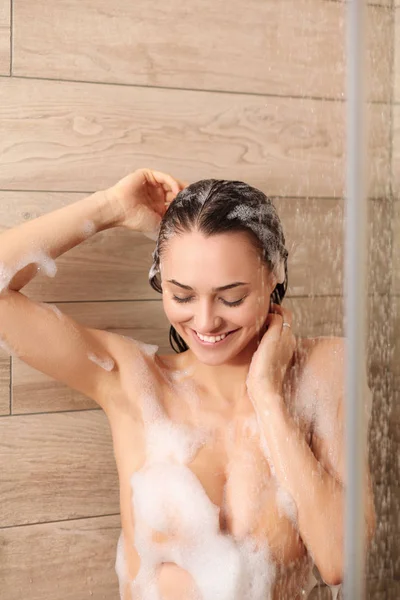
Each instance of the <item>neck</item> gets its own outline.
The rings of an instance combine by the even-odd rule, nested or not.
[[[257,340],[253,343],[249,343],[247,347],[238,355],[231,360],[219,365],[209,365],[200,361],[190,349],[185,352],[186,359],[185,363],[191,370],[191,374],[200,392],[212,398],[216,401],[220,400],[225,405],[236,405],[243,400],[247,401],[247,392],[246,381],[251,361],[254,353],[257,348]]]

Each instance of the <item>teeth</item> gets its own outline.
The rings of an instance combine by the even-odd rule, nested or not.
[[[217,336],[204,336],[196,332],[197,336],[203,341],[210,342],[214,343],[223,339],[226,337],[226,334],[224,334]]]

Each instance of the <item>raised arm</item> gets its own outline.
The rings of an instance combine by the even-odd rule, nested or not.
[[[105,331],[88,328],[79,324],[50,305],[33,302],[19,291],[41,270],[50,277],[56,276],[56,258],[62,254],[98,232],[110,228],[120,226],[137,231],[149,232],[154,229],[164,213],[168,204],[185,185],[168,175],[142,168],[127,176],[110,189],[96,193],[84,199],[8,230],[0,235],[0,345],[10,353],[15,355],[34,368],[89,396],[104,407],[110,397],[110,391],[117,389],[119,379],[118,362],[115,340],[116,336]]]

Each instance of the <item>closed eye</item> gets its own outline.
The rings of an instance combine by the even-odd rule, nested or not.
[[[238,306],[243,302],[246,297],[245,295],[244,297],[238,300],[233,302],[229,302],[224,300],[221,298],[220,299],[223,304],[227,306],[233,307]],[[180,298],[174,295],[172,296],[175,301],[179,303],[186,303],[190,302],[193,298],[193,296],[185,298]]]

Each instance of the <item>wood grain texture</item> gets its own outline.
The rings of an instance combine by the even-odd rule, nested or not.
[[[230,2],[228,12],[222,2],[192,0],[183,7],[178,0],[173,0],[167,4],[159,0],[131,2],[120,0],[111,3],[106,0],[59,0],[50,6],[46,0],[18,0],[14,12],[14,49],[13,71],[16,75],[192,89],[200,89],[294,96],[306,96],[342,99],[346,92],[345,72],[346,66],[346,4],[316,0],[288,0],[279,3],[279,10],[275,0],[249,0],[245,6],[238,0]],[[367,69],[371,100],[388,101],[390,92],[390,47],[387,43],[390,29],[390,11],[371,5],[367,12],[368,36]]]
[[[10,413],[10,357],[4,350],[0,348],[0,415],[6,415]]]
[[[3,600],[20,600],[25,597],[34,600],[98,600],[115,600],[119,598],[117,578],[114,569],[116,547],[120,529],[120,516],[116,515],[84,519],[73,521],[18,527],[0,530],[0,544],[1,548],[0,575]]]
[[[392,144],[393,142],[392,165],[392,174],[393,192],[395,203],[400,200],[400,103],[393,105],[393,137]]]
[[[29,591],[29,599],[34,600],[85,600],[90,597],[96,600],[118,600],[118,585],[114,567],[117,540],[120,529],[120,516],[111,516],[56,523],[42,524],[0,530],[0,542],[3,549],[0,567],[0,578],[4,595],[7,600],[20,600]],[[368,589],[375,594],[380,590],[384,591],[388,589],[386,582],[371,579],[372,575],[378,571],[378,564],[368,572]],[[314,600],[331,599],[320,589]],[[374,595],[367,598],[380,598],[387,599],[387,595],[381,596]],[[393,600],[398,597],[392,596]]]
[[[394,64],[393,68],[394,90],[394,101],[400,104],[400,2],[397,7],[394,11]]]
[[[172,173],[188,181],[211,177],[244,180],[258,187],[268,187],[270,195],[330,197],[344,196],[345,177],[345,103],[304,99],[272,98],[233,94],[32,80],[11,79],[4,81],[0,89],[0,189],[63,190],[75,191],[104,189],[133,169],[145,166]],[[367,113],[369,129],[367,194],[371,197],[386,197],[388,192],[390,143],[390,109],[388,105],[372,104]]]
[[[393,376],[393,389],[400,392],[400,359],[399,361],[400,353],[400,295],[393,295],[392,298],[391,312],[392,326],[392,335],[390,340],[392,352],[391,359],[391,372]],[[400,424],[400,407],[398,407],[399,415],[399,426]],[[400,435],[399,437],[399,443],[400,441]]]
[[[153,242],[143,235],[118,228],[97,234],[57,259],[57,274],[54,280],[38,275],[24,289],[24,293],[35,300],[52,302],[57,301],[128,300],[161,299],[160,295],[151,288],[148,281],[148,274],[152,261]],[[343,289],[343,247],[344,201],[339,199],[274,198],[274,203],[281,219],[289,253],[289,294],[294,296],[342,294]],[[77,201],[82,195],[39,192],[0,192],[0,232]],[[370,247],[368,271],[370,292],[386,292],[390,275],[385,267],[389,259],[390,241],[387,235],[381,235],[390,229],[390,206],[384,200],[371,200],[369,204],[369,223],[368,240]],[[268,186],[264,185],[262,189],[268,194]]]
[[[112,447],[111,434],[106,417],[101,409],[77,412],[46,414],[0,418],[0,459],[2,474],[0,481],[0,496],[2,500],[2,509],[0,515],[0,527],[112,514],[119,512],[119,485]]]
[[[10,75],[10,38],[11,34],[10,13],[11,0],[0,0],[0,75]]]
[[[158,345],[160,354],[173,354],[168,338],[169,325],[160,301],[146,301],[144,302],[102,303],[79,303],[57,304],[61,310],[76,320],[91,327],[106,329],[144,342]],[[12,411],[14,415],[41,412],[54,412],[66,410],[78,410],[97,407],[95,403],[88,398],[28,366],[18,358],[13,358],[13,400]],[[310,337],[322,335],[344,335],[343,324],[343,300],[339,297],[320,297],[318,298],[287,298],[284,303],[293,313],[293,319],[296,335],[303,337]],[[368,324],[369,369],[371,380],[377,387],[381,385],[384,352],[382,332],[387,324],[387,309],[383,300],[385,296],[376,295],[368,297]]]
[[[392,253],[392,278],[393,276],[392,285],[392,293],[395,295],[400,296],[400,202],[398,201],[393,203],[392,239],[393,246]]]

